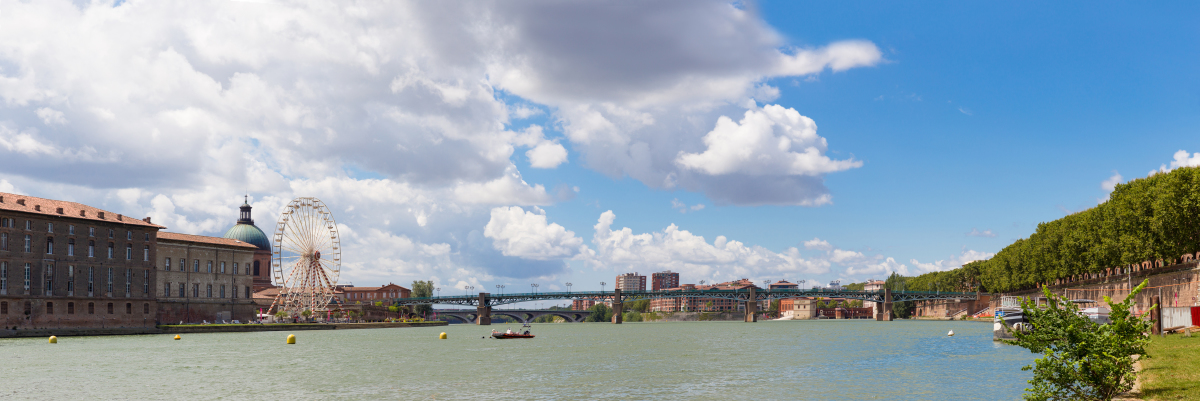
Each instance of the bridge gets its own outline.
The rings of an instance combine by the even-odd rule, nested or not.
[[[492,310],[488,317],[498,315],[511,317],[523,323],[528,323],[539,317],[548,315],[560,317],[571,323],[583,322],[591,313],[590,311],[556,310]],[[435,309],[436,318],[451,317],[466,322],[477,322],[479,314],[478,309]]]
[[[392,300],[393,305],[416,305],[445,304],[467,306],[474,306],[477,311],[472,315],[478,325],[490,325],[494,306],[525,302],[547,300],[589,300],[597,302],[611,302],[613,311],[612,323],[619,324],[623,322],[623,302],[650,299],[685,298],[724,299],[745,303],[746,322],[756,322],[759,302],[779,299],[798,298],[837,298],[875,302],[876,307],[876,320],[890,321],[893,302],[932,300],[950,300],[969,301],[968,307],[974,311],[974,301],[978,299],[978,293],[927,291],[892,291],[887,289],[876,291],[833,289],[761,289],[752,287],[739,290],[694,290],[623,291],[618,289],[610,291],[560,292],[498,294],[482,292],[477,295],[446,296],[415,298],[397,298]]]

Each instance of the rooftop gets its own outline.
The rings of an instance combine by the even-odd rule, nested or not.
[[[165,229],[166,227],[150,223],[150,218],[140,219],[130,217],[74,202],[56,200],[16,194],[0,192],[0,210],[4,210],[71,218],[85,220],[100,221],[161,229]]]
[[[160,240],[167,240],[193,242],[204,243],[216,245],[232,246],[250,249],[258,249],[258,246],[234,239],[196,235],[167,232],[159,232],[156,237]]]

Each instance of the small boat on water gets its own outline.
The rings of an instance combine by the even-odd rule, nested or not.
[[[498,339],[512,339],[529,338],[533,338],[536,336],[530,333],[531,328],[528,324],[524,324],[519,332],[515,332],[509,329],[504,332],[499,332],[493,329],[492,334],[493,338]]]

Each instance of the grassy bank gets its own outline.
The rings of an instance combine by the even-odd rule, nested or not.
[[[1147,400],[1200,400],[1200,334],[1194,334],[1191,338],[1178,334],[1165,337],[1154,336],[1147,350],[1150,358],[1140,359],[1143,369],[1141,397]]]

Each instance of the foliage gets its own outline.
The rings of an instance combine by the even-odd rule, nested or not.
[[[628,311],[623,314],[623,321],[628,322],[639,322],[643,321],[641,312],[632,311]]]
[[[602,303],[597,303],[587,310],[592,312],[585,320],[587,322],[606,322],[611,321],[612,311],[608,306]]]
[[[969,263],[955,270],[928,273],[911,279],[907,289],[923,291],[966,291],[1005,292],[1037,288],[1038,285],[1149,260],[1173,261],[1185,253],[1200,251],[1200,225],[1194,224],[1200,217],[1200,167],[1186,167],[1117,185],[1107,201],[1095,207],[1050,222],[1040,223],[1034,233],[1007,246],[990,259]]]
[[[279,319],[285,319],[290,316],[289,315],[287,311],[282,310],[280,310],[276,312],[274,316]]]
[[[865,284],[867,283],[851,283],[843,286],[844,290],[850,290],[861,291],[865,289]]]
[[[313,313],[312,311],[306,309],[300,313],[300,315],[306,318],[311,317]]]
[[[1145,357],[1145,348],[1150,340],[1143,334],[1150,329],[1150,323],[1138,317],[1131,311],[1137,294],[1146,287],[1149,281],[1142,281],[1123,302],[1114,304],[1106,295],[1105,300],[1111,307],[1110,324],[1096,324],[1080,312],[1078,306],[1064,297],[1053,294],[1044,286],[1043,293],[1049,304],[1045,309],[1039,308],[1033,300],[1025,299],[1022,303],[1022,312],[1032,329],[1013,331],[1015,339],[1011,343],[1044,355],[1033,364],[1022,369],[1034,371],[1034,377],[1028,382],[1033,386],[1026,390],[1025,400],[1110,400],[1115,396],[1131,389],[1136,377],[1133,367],[1135,354]]]
[[[626,309],[639,312],[644,313],[649,311],[650,307],[651,300],[647,299],[642,300],[627,302],[624,303]]]
[[[434,289],[434,285],[433,281],[426,281],[416,280],[412,282],[411,296],[415,298],[427,298],[433,296]],[[421,305],[414,305],[413,312],[420,316],[426,316],[432,313],[432,304],[425,304]]]
[[[781,300],[772,300],[769,305],[769,306],[768,310],[772,312],[778,312],[781,308]]]

